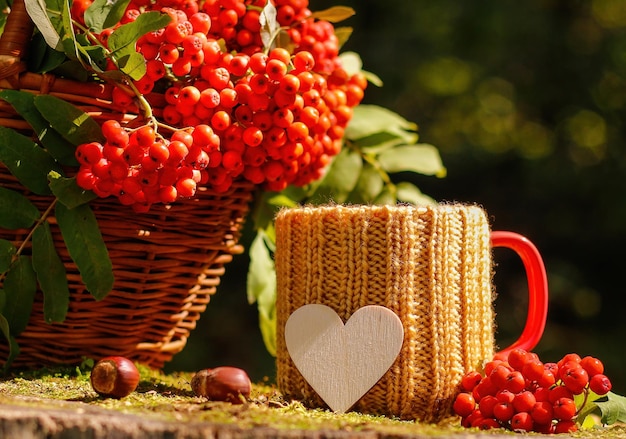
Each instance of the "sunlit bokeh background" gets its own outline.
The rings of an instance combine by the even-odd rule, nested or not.
[[[412,179],[424,192],[439,201],[477,202],[488,211],[494,230],[511,230],[524,234],[535,243],[543,255],[548,272],[550,288],[549,320],[544,337],[536,349],[543,361],[556,361],[569,351],[601,358],[618,394],[626,394],[626,286],[626,105],[626,3],[622,0],[485,0],[477,3],[452,0],[310,1],[312,11],[339,4],[353,7],[358,14],[340,25],[353,26],[354,33],[343,49],[360,53],[366,70],[376,73],[384,82],[383,88],[368,87],[365,102],[385,106],[418,123],[421,141],[438,146],[448,171],[446,178],[397,176]],[[183,353],[179,354],[167,368],[191,370],[228,363],[246,368],[255,380],[275,378],[274,363],[264,348],[257,326],[255,307],[247,304],[245,290],[247,260],[244,254],[229,265],[222,285]],[[520,261],[511,251],[497,249],[494,254],[498,264],[495,279],[498,296],[495,305],[498,316],[498,342],[502,348],[516,339],[524,324],[526,312],[526,282]]]

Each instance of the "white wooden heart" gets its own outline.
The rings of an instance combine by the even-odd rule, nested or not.
[[[301,307],[291,314],[286,323],[285,330],[285,340],[288,351],[294,363],[304,378],[333,411],[344,412],[351,408],[386,372],[394,362],[402,346],[404,331],[400,320],[397,315],[387,308],[373,305],[363,307],[357,310],[344,325],[337,313],[330,307],[319,304],[309,304]]]

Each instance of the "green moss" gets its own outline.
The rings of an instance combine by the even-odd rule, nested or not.
[[[387,435],[418,435],[434,437],[460,433],[470,433],[474,430],[461,429],[457,422],[439,425],[432,425],[356,413],[337,414],[321,409],[308,409],[299,402],[284,400],[274,387],[261,383],[253,385],[253,390],[248,402],[240,405],[210,401],[193,395],[190,388],[191,373],[176,373],[168,375],[140,366],[141,381],[136,392],[120,400],[100,397],[90,388],[88,365],[83,367],[50,369],[16,372],[0,381],[0,403],[41,408],[74,408],[78,405],[85,407],[94,407],[163,420],[179,422],[201,422],[225,424],[236,424],[239,428],[269,427],[292,430],[382,431]],[[574,437],[626,437],[626,429],[623,425],[577,433]],[[503,430],[491,432],[502,434],[511,433]]]

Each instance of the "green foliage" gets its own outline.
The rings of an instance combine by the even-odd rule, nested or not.
[[[158,12],[148,12],[139,16],[135,21],[117,27],[108,39],[108,48],[96,42],[94,35],[118,22],[130,0],[120,0],[116,1],[100,0],[94,1],[85,12],[85,27],[71,19],[70,11],[70,2],[66,0],[25,0],[26,7],[39,31],[49,47],[80,63],[85,68],[73,70],[82,76],[85,71],[96,73],[103,77],[120,74],[117,72],[105,72],[107,59],[113,61],[120,71],[129,78],[136,80],[141,78],[145,73],[145,60],[135,51],[135,43],[143,34],[162,28],[170,22],[171,18],[166,14]],[[39,65],[45,64],[47,58],[54,58],[52,62],[58,66],[61,58],[49,56],[49,52],[41,48],[36,52],[43,58],[30,62]],[[75,27],[85,32],[77,35],[74,31]],[[64,69],[65,73],[70,73],[73,69]],[[75,124],[83,121],[70,120]]]
[[[63,322],[65,318],[69,305],[69,290],[65,268],[56,250],[49,224],[45,221],[41,226],[35,229],[33,233],[32,244],[32,260],[33,268],[36,274],[38,283],[44,297],[44,320],[49,323],[56,322]]]
[[[69,289],[65,268],[54,245],[48,220],[53,211],[71,257],[76,264],[87,289],[97,299],[101,299],[112,289],[113,281],[112,265],[94,215],[87,203],[94,199],[94,194],[80,189],[73,178],[64,177],[62,165],[71,164],[75,145],[102,135],[96,122],[77,108],[53,96],[43,95],[33,97],[30,93],[4,90],[0,93],[0,97],[13,106],[22,117],[31,123],[38,136],[39,144],[7,127],[0,128],[0,162],[28,189],[36,193],[50,196],[50,204],[41,212],[24,194],[12,189],[0,188],[0,227],[7,229],[29,229],[29,234],[16,246],[5,240],[0,240],[0,280],[4,286],[1,292],[0,329],[10,345],[10,354],[5,365],[7,369],[19,349],[14,340],[25,328],[30,316],[35,293],[39,286],[44,296],[44,319],[48,322],[60,322],[64,320],[69,304]],[[23,252],[31,241],[30,255]]]
[[[588,396],[578,394],[575,398],[578,410],[578,414],[576,419],[583,429],[588,429],[596,427],[596,423],[591,415],[597,415],[600,419],[601,425],[611,425],[618,422],[622,423],[626,422],[626,398],[609,391],[604,397],[591,392]]]
[[[61,203],[56,203],[55,215],[64,240],[71,257],[76,263],[82,279],[90,293],[98,300],[103,299],[112,288],[114,279],[112,265],[95,216],[89,206],[85,204],[69,209]]]

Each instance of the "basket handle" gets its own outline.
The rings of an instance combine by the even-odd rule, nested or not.
[[[0,79],[17,75],[26,70],[25,54],[28,43],[32,36],[34,25],[27,12],[25,5],[24,0],[14,0],[11,10],[6,22],[4,30],[0,38]]]

